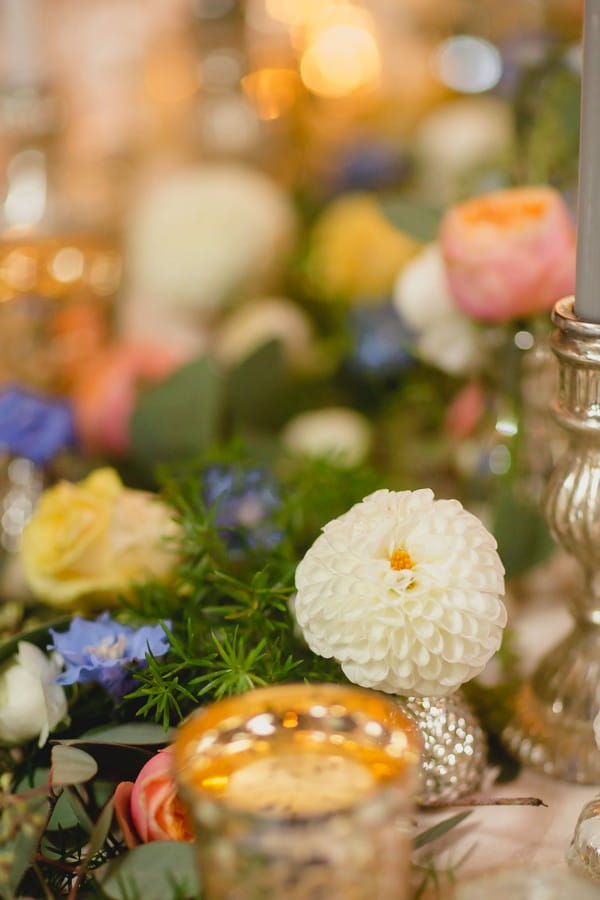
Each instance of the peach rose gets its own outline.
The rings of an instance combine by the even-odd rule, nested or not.
[[[145,384],[156,384],[165,379],[185,361],[186,355],[159,345],[135,342],[119,344],[109,347],[92,360],[81,372],[72,397],[78,430],[85,447],[94,451],[105,451],[117,455],[125,454],[129,447],[128,423],[139,392]]]
[[[442,221],[440,239],[450,289],[457,306],[465,313],[480,321],[499,322],[526,316],[549,309],[559,298],[574,293],[575,281],[575,229],[568,211],[559,193],[550,187],[526,187],[506,189],[476,197],[449,210]]]
[[[171,748],[166,748],[155,755],[143,766],[134,783],[124,782],[119,785],[115,794],[115,811],[126,841],[130,847],[142,843],[159,840],[193,841],[192,829],[187,820],[184,809],[177,795],[173,769],[173,754]]]

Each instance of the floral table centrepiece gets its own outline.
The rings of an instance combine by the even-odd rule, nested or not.
[[[7,713],[16,707],[12,672],[25,664],[28,644],[37,660],[32,669],[38,683],[25,731],[20,718],[0,723],[0,752],[6,773],[2,782],[6,857],[0,868],[0,896],[13,896],[17,890],[35,896],[41,886],[52,896],[85,896],[85,889],[122,900],[124,878],[149,898],[174,896],[196,897],[193,862],[168,760],[160,748],[170,744],[174,726],[199,705],[265,685],[305,680],[310,683],[345,682],[338,662],[312,652],[291,613],[296,568],[324,521],[333,521],[379,486],[378,476],[364,468],[342,468],[322,460],[285,456],[268,465],[236,447],[208,455],[168,476],[160,499],[144,493],[144,503],[165,504],[153,541],[169,555],[169,575],[133,566],[115,585],[62,597],[44,591],[24,622],[24,631],[8,634],[0,648],[0,696]],[[481,667],[498,645],[504,623],[501,568],[490,534],[456,502],[434,501],[429,491],[398,493],[417,513],[421,504],[432,516],[411,516],[413,539],[406,544],[417,572],[443,575],[445,562],[464,582],[464,592],[450,587],[423,607],[436,631],[436,614],[455,602],[456,612],[444,617],[449,654],[444,688],[452,698],[455,685]],[[62,545],[60,577],[68,576],[64,563],[71,542],[78,581],[83,560],[94,570],[108,536],[119,534],[120,512],[113,500],[127,490],[109,470],[95,470],[81,485],[62,483],[46,491],[28,528],[34,530],[47,515],[48,500],[73,492],[72,515],[80,514],[83,489],[86,513],[94,511],[97,498],[86,495],[90,482],[109,480],[115,489],[97,528],[87,532],[88,545],[64,510],[54,518],[54,546]],[[398,578],[405,587],[407,650],[418,631],[432,648],[425,617],[410,631],[410,570],[392,569],[387,559],[388,580]],[[131,546],[136,548],[149,523],[143,514],[128,523]],[[421,687],[432,690],[437,664],[422,663]],[[365,606],[357,604],[355,622],[381,630]],[[472,649],[466,670],[454,657],[460,642]],[[427,546],[437,554],[439,566],[418,556]],[[463,812],[432,832],[432,838],[463,819]],[[399,628],[393,629],[399,653],[403,651]],[[19,840],[25,822],[27,839]],[[469,635],[461,638],[461,621]]]
[[[500,598],[504,591],[504,570],[496,549],[496,542],[479,520],[454,500],[435,500],[432,491],[393,492],[380,489],[328,524],[299,564],[296,574],[297,594],[293,603],[294,615],[310,648],[320,655],[337,659],[350,682],[407,698],[406,708],[414,713],[426,737],[424,775],[419,801],[424,805],[467,794],[479,784],[486,758],[481,745],[483,734],[478,725],[443,701],[466,681],[480,673],[500,644],[507,613]],[[448,731],[456,732],[447,746],[446,737]]]

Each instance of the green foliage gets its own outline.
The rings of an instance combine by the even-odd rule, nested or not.
[[[216,441],[218,434],[222,386],[221,377],[209,360],[201,358],[180,368],[166,380],[144,392],[131,418],[130,427],[133,454],[137,460],[151,469],[158,463],[193,457]]]
[[[164,725],[175,724],[200,703],[235,694],[255,686],[301,680],[319,681],[344,680],[337,663],[315,656],[295,632],[290,607],[294,591],[294,576],[297,563],[324,523],[342,513],[378,485],[378,477],[366,470],[343,471],[325,462],[284,461],[279,472],[283,503],[273,523],[282,536],[280,545],[263,549],[250,549],[241,556],[231,552],[202,501],[201,474],[207,458],[182,476],[166,479],[165,495],[174,508],[181,527],[180,560],[173,585],[148,584],[141,587],[128,612],[132,617],[172,622],[167,631],[172,649],[165,658],[149,658],[147,668],[134,674],[139,686],[128,697],[138,703],[137,715]],[[240,460],[239,451],[231,449],[225,459]]]
[[[175,900],[190,900],[199,896],[199,889],[194,859],[194,847],[188,843],[173,841],[156,841],[149,844],[142,845],[99,868],[94,872],[94,876],[101,885],[103,894],[112,900],[166,900],[171,897]]]
[[[520,85],[514,105],[517,137],[514,168],[518,183],[526,184],[552,184],[564,188],[576,185],[579,138],[580,90],[580,78],[574,69],[566,64],[563,55],[559,53],[528,72]]]
[[[517,486],[504,482],[502,490],[497,492],[492,510],[493,518],[491,527],[498,543],[498,549],[506,571],[506,578],[513,578],[523,574],[549,557],[555,546],[539,507],[539,502],[519,493]]]

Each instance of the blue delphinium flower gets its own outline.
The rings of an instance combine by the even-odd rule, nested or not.
[[[54,642],[47,647],[58,652],[66,665],[66,670],[55,680],[60,684],[98,682],[118,701],[134,684],[130,671],[131,665],[140,668],[145,666],[146,653],[150,651],[155,656],[163,656],[169,649],[169,641],[161,626],[142,626],[136,629],[113,620],[108,613],[104,613],[94,621],[75,616],[66,632],[59,632],[49,629]]]
[[[76,442],[73,412],[70,404],[62,400],[51,399],[17,386],[9,386],[0,392],[0,448],[2,452],[27,458],[41,466],[46,465],[59,451],[74,447]]]
[[[231,552],[241,554],[248,550],[270,549],[282,540],[282,532],[276,528],[273,519],[281,504],[277,485],[267,471],[261,468],[246,468],[240,465],[229,465],[220,464],[207,467],[203,473],[202,496],[207,509],[211,510],[220,536]]]
[[[383,379],[396,376],[415,363],[414,357],[409,350],[414,338],[404,321],[400,317],[391,303],[383,303],[372,307],[367,306],[354,309],[350,312],[350,326],[353,339],[353,348],[349,361],[351,369],[364,376],[378,377]]]

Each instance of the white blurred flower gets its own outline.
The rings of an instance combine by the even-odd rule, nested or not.
[[[246,302],[231,311],[221,324],[215,337],[214,352],[216,358],[226,366],[232,366],[240,362],[266,343],[275,339],[280,341],[284,356],[293,367],[304,368],[313,359],[313,329],[309,318],[299,306],[287,298],[267,297]]]
[[[444,263],[438,243],[431,243],[406,265],[398,277],[394,290],[394,306],[416,335],[416,350],[423,360],[451,374],[463,374],[476,368],[481,358],[481,346],[479,332],[471,320],[457,309],[450,293],[445,273]]]
[[[67,714],[67,702],[63,688],[53,682],[62,668],[58,655],[46,656],[37,646],[25,641],[19,641],[17,655],[4,664],[0,672],[0,742],[10,745],[20,744],[39,736],[38,744],[43,747],[50,733]]]
[[[463,178],[478,166],[487,162],[496,161],[507,153],[513,141],[512,113],[509,105],[499,98],[491,96],[481,97],[463,97],[439,106],[423,121],[415,138],[416,153],[420,169],[420,185],[427,196],[438,206],[456,200]]]
[[[339,407],[328,407],[301,413],[290,420],[281,433],[281,443],[290,451],[308,456],[329,458],[342,467],[350,468],[364,462],[370,448],[372,436],[371,426],[366,418],[358,412],[349,408]]]
[[[504,593],[504,570],[496,549],[496,542],[480,521],[454,500],[435,500],[431,490],[409,492],[376,491],[326,526],[297,568],[294,613],[310,648],[319,655],[337,659],[349,680],[364,687],[406,695],[446,695],[480,672],[500,645],[507,614],[500,596]]]
[[[291,247],[295,232],[295,215],[285,192],[267,176],[250,168],[235,164],[213,163],[182,171],[165,178],[146,190],[135,209],[129,224],[127,240],[134,292],[154,296],[153,306],[161,303],[176,311],[186,310],[196,313],[208,313],[220,308],[241,292],[255,291],[268,281]]]

